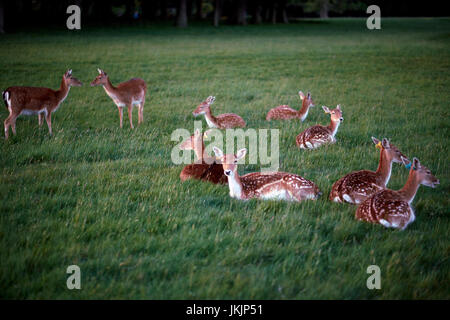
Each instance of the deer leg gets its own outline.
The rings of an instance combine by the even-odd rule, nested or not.
[[[138,109],[138,125],[141,124],[142,120],[142,108],[141,104],[139,104]]]
[[[132,121],[132,109],[133,107],[131,103],[128,107],[128,114],[131,128],[134,129],[134,128]]]
[[[43,122],[44,118],[43,120],[43,116],[40,112],[38,115],[38,120],[39,126],[42,126]]]
[[[5,130],[5,140],[8,139],[9,135],[9,127],[11,126],[14,136],[16,133],[15,127],[16,119],[18,116],[19,115],[12,112],[7,118],[4,122]]]
[[[120,124],[120,128],[122,128],[123,124],[123,109],[122,107],[118,107],[119,112]]]
[[[140,104],[139,107],[139,124],[143,122],[143,112],[145,100],[145,97]]]
[[[46,115],[46,120],[48,127],[50,136],[52,135],[52,131],[51,116],[51,112],[48,112]]]
[[[10,121],[12,131],[15,136],[16,134],[16,119],[18,118],[13,116]]]
[[[12,114],[11,114],[5,119],[4,123],[5,139],[6,141],[8,138],[9,134],[9,130],[10,122],[9,122],[12,116]]]

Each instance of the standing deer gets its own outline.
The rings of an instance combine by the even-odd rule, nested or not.
[[[301,133],[296,137],[296,144],[302,149],[313,149],[327,143],[335,143],[336,141],[335,136],[340,124],[344,119],[342,116],[342,111],[339,104],[337,108],[330,111],[328,107],[322,106],[323,110],[331,116],[331,122],[329,126],[316,125],[307,129]]]
[[[439,180],[433,176],[429,169],[421,165],[418,159],[414,158],[412,163],[408,160],[404,158],[404,163],[407,167],[411,166],[408,179],[403,188],[397,191],[385,189],[374,194],[361,203],[357,209],[355,215],[356,219],[374,223],[378,223],[388,228],[390,227],[404,230],[409,224],[415,220],[415,215],[411,204],[416,194],[418,189],[421,184],[434,188],[439,184]]]
[[[341,203],[346,202],[357,205],[373,194],[385,188],[390,178],[392,169],[392,163],[402,163],[407,157],[385,138],[380,141],[372,136],[372,140],[376,147],[380,149],[380,158],[378,167],[376,171],[362,170],[353,172],[346,175],[333,184],[329,199],[332,201]]]
[[[199,115],[205,115],[205,119],[207,123],[210,128],[216,128],[223,129],[239,127],[245,127],[246,125],[245,121],[237,114],[230,113],[218,115],[217,117],[213,116],[211,112],[210,105],[214,103],[216,97],[209,96],[206,100],[199,105],[193,112],[193,114],[196,118]]]
[[[243,176],[239,176],[237,169],[237,162],[241,159],[245,157],[247,151],[245,148],[238,151],[236,155],[228,154],[224,155],[221,149],[214,147],[213,149],[216,156],[221,159],[224,172],[228,179],[228,183],[230,192],[230,196],[242,200],[247,200],[253,198],[268,200],[280,200],[295,201],[299,202],[308,199],[316,200],[321,194],[320,190],[314,183],[298,175],[282,172],[259,173],[257,172],[247,174]]]
[[[132,129],[134,128],[132,120],[132,112],[134,104],[138,106],[138,124],[143,123],[143,112],[147,87],[145,81],[139,78],[134,78],[122,83],[118,84],[117,87],[113,86],[109,79],[109,77],[103,70],[99,69],[98,70],[99,75],[92,81],[91,86],[102,85],[106,93],[114,102],[118,108],[120,120],[120,128],[122,128],[123,118],[123,108],[127,106],[130,125]]]
[[[227,184],[227,178],[224,173],[221,163],[214,158],[202,156],[205,148],[202,135],[199,129],[197,129],[192,136],[183,142],[180,146],[180,150],[193,150],[197,158],[197,163],[190,164],[184,167],[180,174],[180,179],[184,181],[191,178],[211,182],[215,184]]]
[[[309,108],[315,106],[313,101],[309,92],[305,98],[305,96],[302,91],[299,91],[299,95],[302,102],[302,106],[300,110],[296,110],[291,108],[287,105],[282,105],[277,107],[270,110],[269,111],[265,119],[269,121],[275,119],[285,120],[298,118],[303,122],[306,118],[308,114]]]
[[[83,84],[77,79],[72,76],[72,70],[69,70],[63,75],[59,90],[53,90],[49,88],[39,87],[26,87],[16,86],[7,88],[2,94],[4,100],[10,116],[4,121],[5,139],[8,139],[10,125],[15,136],[16,132],[16,120],[19,115],[29,115],[38,114],[39,127],[43,124],[43,116],[44,114],[47,123],[50,135],[52,134],[51,114],[57,110],[68,95],[71,86],[80,86]]]

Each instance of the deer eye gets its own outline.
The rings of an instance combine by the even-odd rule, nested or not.
[[[238,160],[234,160],[234,163],[237,164]]]

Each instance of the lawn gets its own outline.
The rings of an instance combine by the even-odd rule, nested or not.
[[[17,118],[17,135],[0,142],[0,298],[7,299],[429,299],[450,299],[449,133],[450,19],[416,19],[382,19],[382,30],[367,30],[365,19],[307,20],[289,24],[239,27],[194,25],[183,31],[168,25],[146,25],[117,28],[83,27],[82,31],[37,30],[0,36],[0,90],[15,85],[58,87],[63,73],[70,68],[85,86],[72,88],[65,102],[53,116],[53,136],[49,137],[46,125],[39,127],[37,116]],[[181,183],[178,176],[183,166],[172,164],[170,154],[177,142],[171,141],[171,133],[179,127],[194,131],[193,109],[210,94],[216,96],[213,113],[237,112],[247,121],[247,128],[280,128],[280,170],[299,174],[315,182],[324,194],[319,200],[296,203],[251,200],[244,202],[230,198],[228,187],[193,181]],[[333,182],[355,169],[377,169],[379,154],[370,137],[389,138],[406,156],[419,158],[442,182],[436,189],[421,186],[413,203],[417,218],[404,232],[354,220],[355,206],[331,203],[327,198]],[[148,90],[143,124],[137,127],[137,108],[134,113],[135,130],[130,129],[125,112],[124,127],[120,129],[117,109],[102,88],[88,86],[97,74],[97,66],[106,70],[114,84],[136,76],[147,80]],[[319,106],[331,106],[342,105],[344,121],[336,136],[338,143],[312,151],[300,151],[295,144],[296,135],[311,125],[330,122]],[[283,103],[299,108],[298,90],[311,93],[316,104],[304,122],[264,121],[268,109]],[[366,285],[368,265],[379,265],[381,272],[381,290],[369,290]],[[68,290],[66,268],[75,264],[81,268],[81,290]],[[401,189],[409,172],[402,166],[394,164],[389,188]],[[239,165],[240,174],[259,170],[259,165]],[[5,107],[0,107],[2,121],[9,115]]]

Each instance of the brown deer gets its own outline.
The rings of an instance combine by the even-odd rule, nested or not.
[[[215,155],[221,160],[224,172],[228,179],[228,183],[231,197],[243,200],[247,200],[253,198],[268,200],[280,200],[295,201],[299,202],[308,199],[316,200],[321,194],[319,188],[312,182],[298,175],[282,172],[276,172],[262,173],[256,172],[247,174],[243,176],[239,176],[237,169],[237,164],[239,160],[244,158],[247,150],[245,148],[238,151],[236,155],[232,154],[228,154],[224,155],[221,149],[213,147]]]
[[[47,123],[50,135],[52,134],[51,114],[58,109],[67,96],[71,86],[82,86],[82,82],[72,76],[72,70],[69,70],[63,75],[59,90],[53,90],[49,88],[41,87],[29,87],[15,86],[7,88],[2,94],[4,100],[10,116],[4,121],[5,139],[8,139],[9,133],[9,127],[11,127],[14,135],[16,134],[16,120],[19,115],[29,115],[38,114],[39,127],[43,122],[43,116],[44,114]]]
[[[193,114],[196,118],[199,115],[205,115],[205,119],[207,123],[210,128],[214,128],[223,129],[239,127],[245,127],[246,123],[239,115],[231,113],[223,114],[219,115],[216,117],[212,115],[210,107],[215,101],[215,97],[209,96],[206,100],[199,105],[193,112]]]
[[[380,141],[372,136],[372,140],[376,147],[380,149],[380,158],[378,167],[376,171],[362,170],[353,172],[346,175],[333,184],[329,199],[332,201],[341,203],[346,202],[357,205],[373,194],[385,188],[390,179],[392,168],[392,163],[403,163],[403,158],[407,159],[398,148],[392,144],[385,138]]]
[[[123,108],[127,106],[130,125],[132,129],[134,128],[132,120],[132,112],[134,104],[138,106],[138,124],[143,123],[143,112],[147,87],[145,81],[139,78],[134,78],[122,83],[118,84],[117,87],[113,86],[109,79],[109,77],[103,70],[99,69],[98,70],[99,75],[92,81],[91,86],[95,86],[102,85],[107,94],[114,102],[118,108],[120,120],[120,128],[122,128],[123,116]]]
[[[313,101],[309,92],[305,98],[305,96],[302,91],[299,91],[299,95],[302,102],[302,106],[300,110],[296,110],[291,108],[287,105],[282,105],[274,108],[269,111],[265,119],[269,121],[275,119],[280,120],[299,119],[303,122],[306,118],[308,114],[309,108],[315,106]]]
[[[197,129],[192,136],[183,142],[180,146],[180,150],[193,150],[197,158],[196,163],[190,164],[184,167],[180,174],[180,179],[184,181],[191,178],[211,182],[215,184],[227,184],[227,178],[224,174],[222,164],[214,158],[202,156],[205,148],[202,135],[199,129]]]
[[[439,184],[439,180],[431,173],[429,169],[421,165],[418,159],[414,158],[412,164],[409,160],[404,159],[405,166],[411,166],[408,179],[403,188],[397,191],[385,189],[374,194],[361,203],[357,209],[355,215],[356,219],[374,223],[378,223],[388,228],[397,228],[403,230],[412,222],[415,220],[415,214],[411,204],[416,194],[418,189],[421,184],[434,188]]]
[[[340,124],[343,120],[342,111],[339,104],[336,109],[329,110],[329,108],[325,106],[322,106],[323,110],[331,116],[331,122],[329,126],[316,125],[307,129],[301,133],[296,137],[296,144],[302,149],[313,149],[327,143],[335,143],[336,141],[335,136]]]

